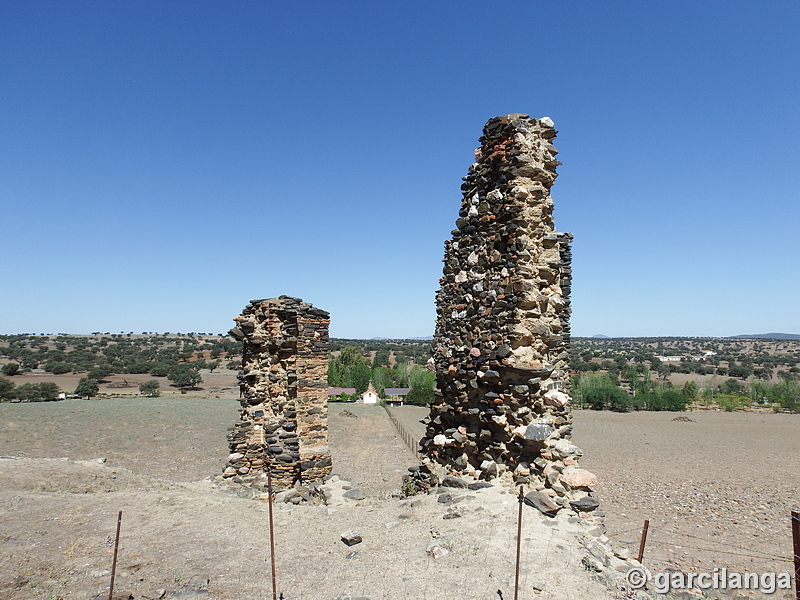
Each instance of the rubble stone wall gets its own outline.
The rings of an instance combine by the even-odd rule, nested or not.
[[[282,296],[278,298],[251,301],[235,320],[237,326],[228,333],[243,343],[242,369],[240,373],[241,407],[240,418],[229,435],[230,456],[223,476],[244,481],[263,478],[267,467],[271,465],[272,475],[279,484],[289,485],[321,479],[332,471],[327,439],[328,427],[327,392],[328,342],[329,314],[297,298]]]
[[[432,349],[438,388],[421,445],[430,463],[458,472],[491,478],[511,470],[517,482],[532,482],[562,503],[585,496],[594,476],[575,465],[580,450],[566,440],[571,431],[568,360],[570,338],[571,234],[555,232],[550,189],[556,179],[557,151],[552,143],[557,133],[550,118],[535,119],[519,113],[493,118],[486,123],[475,157],[462,186],[463,200],[452,238],[445,242],[444,268],[437,297],[437,320]]]

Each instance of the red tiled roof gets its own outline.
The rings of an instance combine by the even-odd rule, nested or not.
[[[342,394],[346,394],[351,395],[356,393],[356,388],[328,388],[328,396],[337,396]]]

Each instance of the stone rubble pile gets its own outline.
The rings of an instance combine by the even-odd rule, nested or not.
[[[568,359],[570,338],[571,234],[555,232],[550,191],[556,177],[557,151],[552,143],[557,133],[550,118],[535,119],[518,113],[489,119],[484,128],[480,146],[461,188],[464,196],[452,239],[445,242],[444,269],[436,299],[437,321],[432,347],[437,386],[421,445],[431,473],[456,472],[487,479],[505,475],[534,487],[540,505],[553,515],[560,508],[584,499],[596,481],[592,474],[576,466],[582,451],[568,440],[571,430]]]
[[[235,320],[237,326],[228,333],[243,343],[242,369],[239,375],[241,395],[240,419],[228,436],[230,455],[223,476],[239,483],[263,482],[267,467],[271,469],[273,479],[279,487],[320,480],[331,472],[331,460],[328,448],[327,371],[329,314],[297,298],[282,295],[278,298],[251,301]]]

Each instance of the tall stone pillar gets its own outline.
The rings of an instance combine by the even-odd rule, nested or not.
[[[557,133],[550,118],[535,119],[519,113],[489,119],[484,128],[476,158],[462,184],[463,200],[452,238],[445,242],[444,269],[436,299],[437,319],[432,347],[437,386],[422,447],[429,460],[452,471],[490,478],[510,470],[518,481],[529,481],[550,489],[549,495],[567,497],[580,450],[564,439],[571,431],[568,360],[570,335],[571,234],[555,232],[550,189],[556,179],[557,151],[552,143]],[[593,478],[587,471],[580,471],[584,483]]]
[[[239,375],[241,394],[241,416],[228,437],[231,451],[224,476],[245,481],[263,478],[266,467],[271,468],[273,476],[279,484],[288,485],[321,479],[331,471],[331,462],[327,441],[328,424],[327,397],[328,336],[329,314],[297,298],[282,296],[278,298],[251,301],[234,321],[238,325],[228,333],[243,343],[242,370]]]

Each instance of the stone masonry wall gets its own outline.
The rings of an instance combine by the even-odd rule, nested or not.
[[[328,341],[329,314],[297,298],[282,296],[278,298],[251,301],[235,320],[237,326],[228,333],[243,343],[242,370],[239,375],[241,394],[241,417],[229,435],[230,457],[223,476],[239,481],[251,481],[265,477],[265,468],[271,464],[272,474],[278,484],[289,485],[321,479],[332,471],[327,439],[328,428],[327,393]]]
[[[571,234],[555,232],[550,191],[556,177],[557,151],[552,143],[557,133],[550,118],[535,119],[517,113],[490,119],[485,125],[475,160],[462,184],[463,200],[452,239],[445,242],[444,269],[436,299],[437,319],[433,345],[433,359],[437,380],[436,395],[421,444],[430,464],[444,466],[450,471],[489,478],[511,471],[516,481],[532,483],[562,505],[585,496],[595,477],[576,467],[580,450],[567,440],[571,431],[568,360],[570,335]]]

